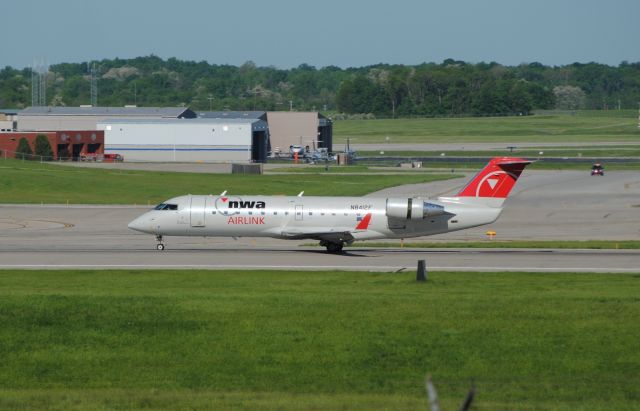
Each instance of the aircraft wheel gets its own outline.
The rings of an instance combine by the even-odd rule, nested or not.
[[[330,253],[341,253],[343,249],[343,243],[339,243],[329,242],[326,245],[327,251]]]
[[[156,247],[157,249],[157,250],[161,251],[165,249],[165,248],[164,244],[160,243],[159,244],[158,243]]]

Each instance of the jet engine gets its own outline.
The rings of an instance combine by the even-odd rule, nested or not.
[[[391,218],[411,220],[420,220],[445,214],[444,206],[424,201],[420,198],[414,198],[398,199],[388,198],[386,204],[386,215]]]

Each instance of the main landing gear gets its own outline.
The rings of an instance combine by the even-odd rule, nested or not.
[[[163,239],[162,235],[156,235],[156,239],[158,242],[157,246],[156,244],[156,249],[160,251],[164,250],[165,249],[165,245],[162,243],[162,239]]]
[[[327,252],[334,254],[342,253],[344,244],[343,242],[334,242],[322,240],[319,245],[327,248]]]

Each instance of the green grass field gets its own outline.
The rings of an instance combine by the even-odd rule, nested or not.
[[[383,174],[381,175],[392,173],[428,173],[441,172],[438,170],[433,170],[425,168],[414,169],[408,168],[402,168],[394,166],[375,166],[359,165],[337,166],[328,167],[330,168],[327,172],[324,166],[313,166],[295,167],[283,167],[269,170],[269,172],[286,173],[301,173],[308,174],[327,173],[342,174],[346,173],[355,174]],[[455,176],[450,176],[451,178],[460,177],[460,175]]]
[[[93,169],[61,166],[14,160],[0,160],[0,203],[64,203],[68,201],[73,204],[153,204],[175,196],[187,194],[218,194],[225,190],[234,194],[271,195],[295,195],[304,190],[306,195],[358,196],[392,186],[441,180],[456,177],[449,174],[392,175],[364,175],[356,177],[337,175],[243,175],[155,172]]]
[[[634,110],[618,111],[579,111],[574,115],[565,114],[525,116],[521,117],[461,118],[397,119],[375,120],[343,120],[334,122],[334,143],[343,144],[349,138],[352,143],[362,144],[367,143],[444,143],[502,142],[513,144],[520,142],[582,142],[586,143],[608,141],[612,142],[631,141],[638,141],[640,134],[638,127],[638,112]]]
[[[640,302],[640,275],[488,273],[431,273],[428,283],[416,284],[411,273],[166,271],[0,271],[0,409],[40,410],[219,409],[250,410],[427,409],[424,388],[424,374],[432,373],[445,409],[457,409],[472,381],[478,387],[474,410],[635,410],[640,400],[637,379],[640,369],[639,330]]]
[[[486,161],[472,158],[467,161],[427,161],[422,164],[424,168],[433,172],[441,169],[445,172],[455,173],[461,171],[477,171],[481,169],[486,165]],[[553,161],[552,160],[538,159],[531,157],[526,157],[535,161],[526,170],[574,170],[589,173],[592,165],[590,162],[575,162],[570,159]],[[604,160],[605,172],[612,171],[629,171],[640,170],[640,161],[634,161],[623,163],[608,163]],[[397,167],[398,160],[368,161],[360,159],[359,164],[366,165],[370,167],[388,166],[390,171]],[[404,162],[409,160],[401,160]]]
[[[506,156],[515,156],[535,158],[556,157],[567,157],[571,158],[592,157],[636,157],[640,158],[640,135],[639,138],[639,144],[631,146],[622,146],[579,148],[574,148],[566,147],[562,148],[548,147],[533,149],[517,149],[512,152],[507,149],[499,150],[468,150],[462,151],[458,150],[436,151],[403,151],[385,150],[381,155],[379,151],[358,151],[358,156],[363,157],[367,157],[371,156],[378,157],[440,157],[444,152],[445,156],[454,157],[483,157]],[[539,154],[542,150],[543,154]]]

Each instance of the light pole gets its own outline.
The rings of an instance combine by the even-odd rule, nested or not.
[[[209,109],[211,109],[208,111],[212,111],[212,102],[214,99],[214,98],[210,93],[208,98],[207,96],[207,98],[209,101],[209,107],[210,105]]]

